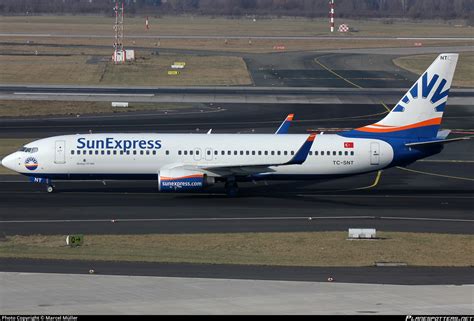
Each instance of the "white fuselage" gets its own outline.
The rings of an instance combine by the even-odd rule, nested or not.
[[[248,166],[264,164],[276,164],[288,162],[309,136],[305,134],[290,134],[284,135],[262,134],[139,134],[106,134],[65,135],[41,139],[24,146],[31,150],[15,152],[4,159],[4,164],[11,169],[29,176],[46,176],[50,174],[65,174],[69,175],[92,174],[98,179],[104,174],[131,175],[158,174],[162,168],[171,164],[195,166],[211,165]],[[393,161],[394,152],[391,146],[383,140],[359,138],[347,138],[337,135],[320,134],[316,136],[306,160],[300,165],[270,166],[271,172],[267,175],[295,175],[300,176],[311,175],[349,175],[379,170],[389,165]],[[28,158],[33,158],[37,163],[31,160],[26,162]]]

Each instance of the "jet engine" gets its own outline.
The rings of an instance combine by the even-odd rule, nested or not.
[[[211,185],[215,183],[214,177],[210,177],[205,174],[201,172],[188,170],[184,169],[175,169],[164,169],[159,171],[158,178],[158,188],[160,192],[180,192],[197,191],[201,190],[205,187]]]

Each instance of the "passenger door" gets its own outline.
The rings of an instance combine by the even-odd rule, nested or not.
[[[65,140],[55,141],[55,163],[58,164],[64,164],[65,162]]]

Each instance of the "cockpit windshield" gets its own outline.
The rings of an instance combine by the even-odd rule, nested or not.
[[[18,151],[20,151],[28,153],[34,153],[38,151],[38,148],[36,147],[26,147],[25,146],[21,147]]]

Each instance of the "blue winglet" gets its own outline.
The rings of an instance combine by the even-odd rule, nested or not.
[[[276,134],[287,134],[292,121],[294,117],[294,114],[289,114],[286,118],[282,123],[275,133]]]
[[[316,134],[317,133],[311,133],[307,139],[299,149],[291,160],[287,163],[284,165],[300,164],[304,163],[306,159],[313,144]]]

